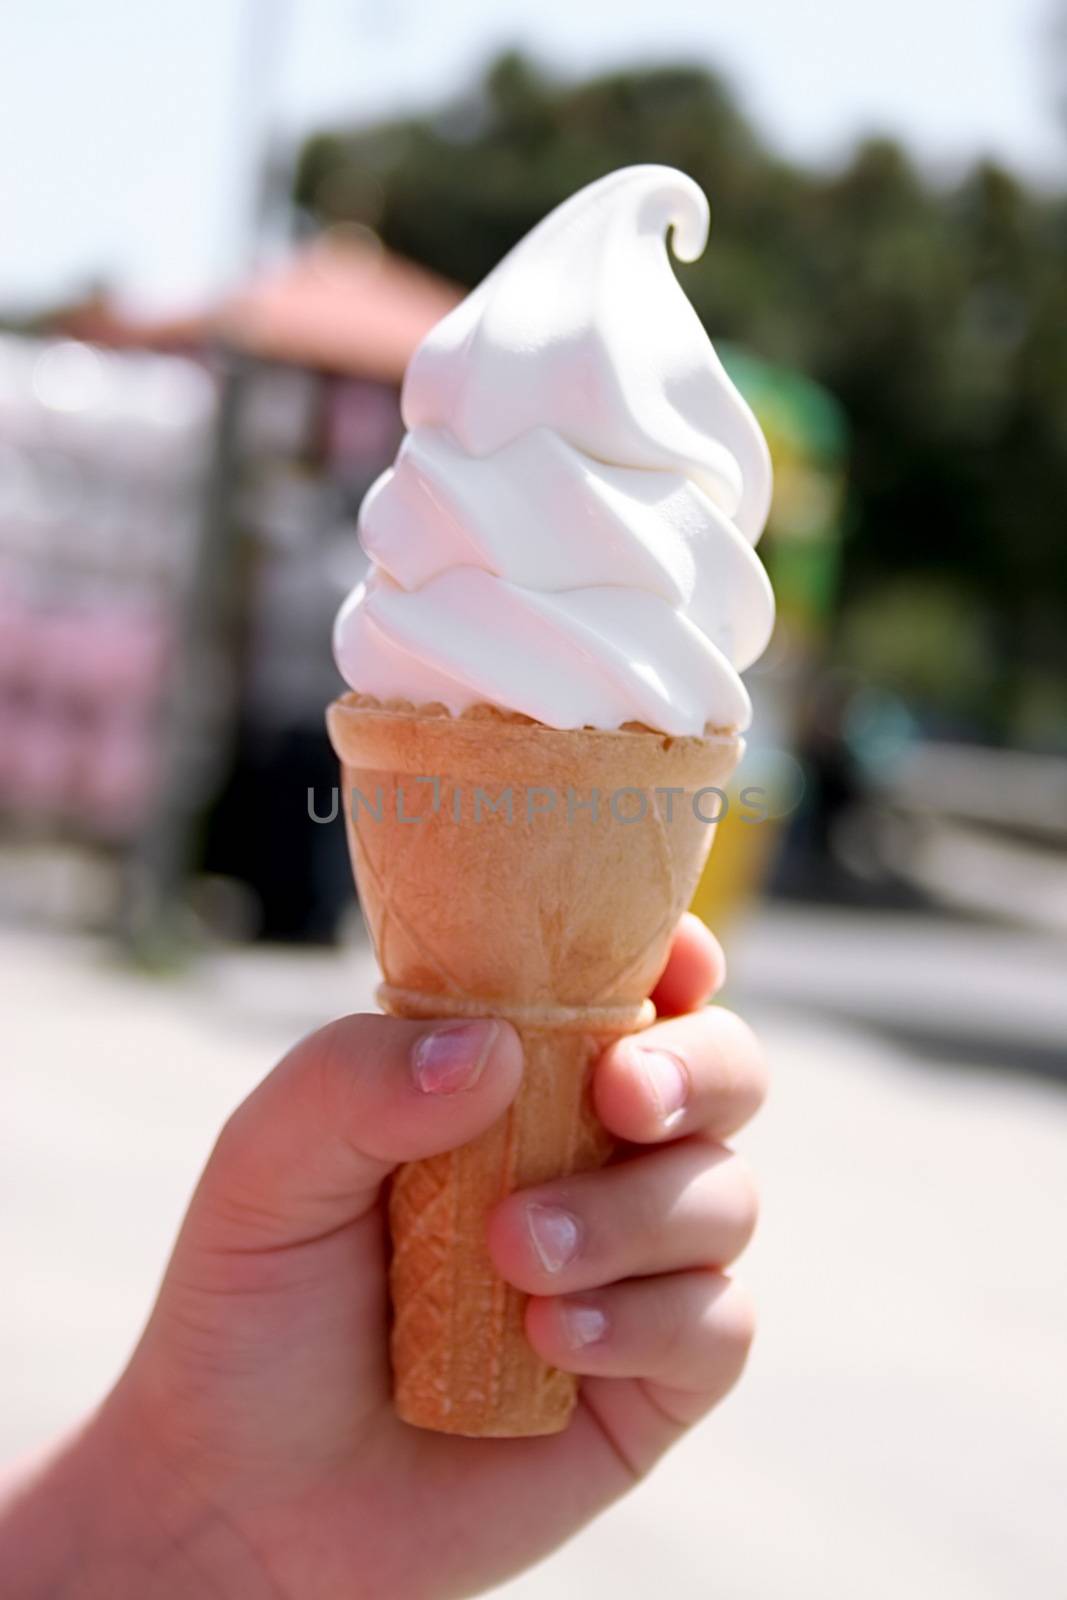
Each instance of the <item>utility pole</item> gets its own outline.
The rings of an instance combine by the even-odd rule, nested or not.
[[[220,338],[211,352],[218,392],[216,421],[193,551],[178,610],[179,667],[164,720],[161,786],[153,811],[129,861],[120,920],[120,935],[135,958],[153,966],[180,960],[190,942],[182,902],[183,889],[196,860],[196,841],[202,819],[218,789],[240,702],[235,647],[239,612],[240,534],[234,518],[234,493],[239,467],[240,422],[250,359]],[[228,291],[249,280],[260,263],[269,202],[269,164],[278,76],[291,17],[291,0],[244,0],[239,36],[234,98],[232,223],[226,250],[225,273]]]

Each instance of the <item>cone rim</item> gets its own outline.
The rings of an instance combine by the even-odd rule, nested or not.
[[[731,748],[744,741],[741,729],[706,726],[701,734],[672,734],[640,724],[626,724],[609,729],[586,726],[570,729],[556,728],[523,715],[482,702],[457,715],[438,702],[416,705],[406,702],[382,702],[351,690],[336,697],[327,708],[327,724],[331,732],[335,719],[340,725],[360,720],[371,725],[422,725],[439,728],[449,724],[472,730],[493,726],[494,734],[505,740],[532,737],[554,744],[563,739],[619,746],[631,740],[647,745],[653,741],[666,749],[679,745]]]

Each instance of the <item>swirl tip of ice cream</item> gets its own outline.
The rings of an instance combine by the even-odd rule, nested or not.
[[[355,690],[386,700],[441,704],[455,715],[487,702],[558,728],[645,726],[676,735],[748,725],[749,703],[738,673],[764,649],[773,621],[773,598],[753,548],[770,506],[770,459],[756,421],[727,376],[670,265],[666,236],[682,261],[699,256],[708,235],[708,202],[693,180],[669,168],[644,166],[609,174],[552,211],[424,341],[410,363],[402,399],[408,435],[395,464],[372,489],[361,512],[361,539],[373,563],[370,579],[341,608],[334,647],[344,677]]]

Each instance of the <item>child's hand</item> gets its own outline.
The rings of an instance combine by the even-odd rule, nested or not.
[[[595,1102],[606,1125],[627,1144],[624,1158],[604,1170],[515,1194],[491,1217],[490,1246],[500,1272],[530,1295],[528,1336],[547,1360],[586,1376],[574,1422],[563,1435],[516,1441],[478,1441],[425,1433],[398,1422],[391,1408],[387,1344],[386,1246],[380,1186],[397,1163],[465,1143],[499,1116],[515,1092],[523,1069],[519,1041],[507,1024],[433,1025],[367,1016],[347,1017],[304,1040],[233,1115],[222,1132],[190,1207],[150,1321],[129,1368],[60,1471],[70,1508],[71,1552],[83,1583],[69,1592],[120,1599],[199,1595],[334,1600],[340,1595],[388,1600],[471,1595],[536,1561],[627,1488],[737,1380],[753,1333],[748,1297],[721,1271],[747,1244],[757,1211],[750,1175],[721,1141],[752,1116],[764,1093],[765,1070],[753,1034],[729,1012],[701,1006],[722,980],[722,953],[700,923],[684,919],[654,1000],[666,1020],[607,1051],[596,1069]],[[66,1586],[29,1586],[8,1594],[67,1594]]]

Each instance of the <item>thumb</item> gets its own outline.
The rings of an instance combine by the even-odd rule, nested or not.
[[[192,1214],[210,1232],[210,1245],[223,1250],[270,1250],[303,1243],[356,1221],[375,1204],[380,1184],[399,1163],[447,1151],[469,1141],[500,1118],[517,1091],[523,1068],[520,1038],[508,1023],[491,1019],[419,1023],[374,1015],[352,1015],[333,1023],[303,1040],[235,1111],[222,1130],[200,1184]]]

